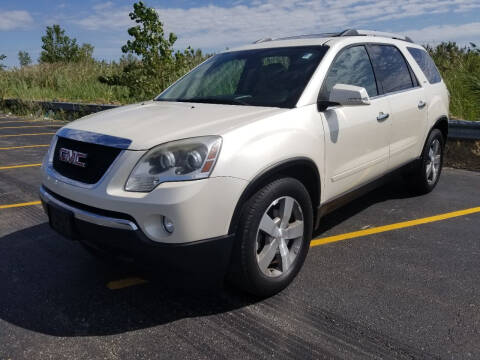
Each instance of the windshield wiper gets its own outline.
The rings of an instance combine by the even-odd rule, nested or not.
[[[194,98],[182,99],[177,99],[174,101],[183,102],[204,103],[219,104],[240,105],[251,105],[243,101],[234,99],[213,98],[203,97],[192,97]]]

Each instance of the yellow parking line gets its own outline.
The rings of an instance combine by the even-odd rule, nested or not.
[[[42,144],[44,145],[26,145],[22,146],[4,147],[0,147],[0,150],[8,150],[19,149],[30,148],[43,147],[47,147],[50,145],[46,144]]]
[[[9,137],[29,136],[46,135],[54,135],[55,133],[56,132],[52,132],[48,133],[36,133],[20,134],[2,135],[0,135],[0,138]]]
[[[62,125],[26,125],[24,126],[12,126],[4,127],[0,126],[0,129],[10,129],[27,128],[33,128],[50,127],[62,127]]]
[[[14,165],[4,166],[0,166],[0,170],[14,169],[19,168],[33,167],[37,167],[43,165],[40,163],[36,163],[38,164],[32,164]]]
[[[36,205],[40,205],[42,203],[39,201],[33,201],[31,202],[21,203],[2,205],[0,205],[0,209],[6,209],[10,208],[23,207]]]
[[[128,277],[130,278],[120,279],[122,280],[111,281],[107,283],[107,288],[111,290],[116,290],[121,289],[132,286],[143,284],[149,282],[146,280],[141,278],[135,277]]]
[[[370,228],[368,229],[321,238],[317,238],[311,241],[310,246],[311,247],[317,246],[340,241],[389,231],[430,223],[471,214],[480,212],[480,206],[472,208],[456,211],[418,219],[396,223],[388,225]]]

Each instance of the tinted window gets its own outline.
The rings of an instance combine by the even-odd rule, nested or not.
[[[364,87],[370,97],[378,95],[378,93],[374,75],[370,60],[366,50],[364,46],[355,46],[343,50],[333,63],[325,80],[322,88],[320,98],[323,100],[328,100],[330,92],[334,85],[339,84],[355,85],[356,86]]]
[[[170,101],[210,103],[260,106],[283,107],[294,107],[308,82],[329,47],[323,46],[303,46],[301,47],[291,47],[249,50],[222,53],[214,56],[193,70],[178,81],[156,98],[157,101]]]
[[[403,56],[396,47],[387,45],[369,45],[369,52],[372,57],[376,75],[382,86],[384,93],[399,91],[413,87],[412,79],[406,62]]]
[[[437,83],[441,81],[441,77],[437,68],[434,62],[427,52],[424,50],[416,48],[410,48],[409,46],[408,50],[415,60],[419,66],[430,83]]]

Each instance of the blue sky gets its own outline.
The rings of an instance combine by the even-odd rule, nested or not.
[[[144,2],[158,11],[167,32],[174,32],[179,37],[175,47],[181,49],[189,45],[210,52],[218,51],[254,41],[259,38],[334,31],[350,28],[356,28],[397,32],[409,35],[418,43],[437,43],[443,40],[450,40],[465,44],[471,41],[480,45],[480,0],[278,0],[203,0],[199,1],[185,0],[166,1],[160,0],[145,0]],[[88,42],[95,46],[94,56],[99,59],[113,60],[120,58],[122,46],[128,38],[127,30],[131,23],[128,15],[134,1],[120,0],[109,1],[89,0],[78,1],[26,0],[18,1],[0,0],[0,53],[7,55],[6,66],[18,66],[17,54],[19,50],[28,51],[34,60],[38,58],[41,48],[41,38],[47,25],[58,24],[65,28],[69,36],[77,38],[79,43]]]

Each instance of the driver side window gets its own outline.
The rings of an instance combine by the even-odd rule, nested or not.
[[[355,46],[343,50],[335,60],[329,71],[324,81],[319,98],[321,100],[329,100],[330,92],[334,85],[341,84],[353,85],[365,88],[370,98],[371,97],[378,95],[378,91],[372,66],[367,52],[364,46]]]

